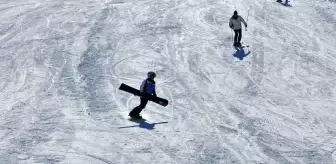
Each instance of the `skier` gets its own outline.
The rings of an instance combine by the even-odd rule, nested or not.
[[[140,93],[141,91],[140,100],[140,105],[134,108],[129,114],[129,116],[133,118],[142,119],[142,116],[140,116],[140,112],[146,107],[148,100],[148,99],[145,94],[152,95],[155,97],[157,97],[155,89],[155,83],[154,79],[156,76],[157,75],[153,72],[151,71],[147,73],[148,78],[143,81],[140,87]]]
[[[241,24],[241,22],[243,22],[245,26],[245,28],[247,28],[247,24],[243,18],[240,15],[239,16],[237,11],[234,11],[234,15],[231,18],[229,24],[230,28],[234,30],[235,34],[234,39],[234,46],[241,46],[241,43],[240,43],[242,35]]]

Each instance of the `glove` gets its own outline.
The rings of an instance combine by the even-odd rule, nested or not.
[[[245,28],[247,28],[247,25],[245,25]]]
[[[231,25],[230,28],[233,29],[233,25]]]

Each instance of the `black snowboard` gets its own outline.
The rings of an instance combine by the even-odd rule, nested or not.
[[[154,97],[153,95],[148,94],[144,94],[141,96],[144,96],[148,98],[150,102],[151,101],[157,103],[163,106],[167,106],[168,104],[168,100],[158,97]],[[137,96],[140,96],[140,92],[139,90],[127,85],[123,83],[122,83],[119,88],[119,89],[133,94]]]

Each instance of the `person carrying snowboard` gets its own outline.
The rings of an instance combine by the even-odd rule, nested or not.
[[[145,79],[142,83],[140,87],[140,93],[141,91],[140,98],[140,105],[134,108],[129,114],[130,117],[135,118],[142,119],[142,116],[140,116],[140,112],[145,108],[147,104],[149,99],[145,96],[147,95],[145,94],[152,95],[155,97],[157,97],[155,89],[155,83],[154,79],[156,76],[156,74],[154,72],[150,71],[147,75],[147,79]]]
[[[237,11],[234,11],[234,15],[232,16],[230,20],[229,25],[232,30],[234,30],[235,35],[234,38],[234,46],[241,46],[241,43],[240,42],[242,37],[241,22],[245,25],[245,28],[247,28],[247,24],[243,18],[240,15],[239,16]]]

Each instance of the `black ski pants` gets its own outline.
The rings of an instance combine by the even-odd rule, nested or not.
[[[242,36],[242,30],[240,29],[236,30],[234,30],[235,35],[234,38],[234,42],[240,43]]]
[[[140,113],[146,106],[148,102],[148,98],[145,97],[145,96],[141,96],[143,97],[140,97],[140,105],[134,108],[129,114],[131,116],[136,116],[140,115]]]

